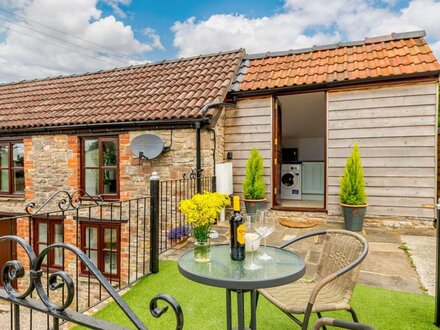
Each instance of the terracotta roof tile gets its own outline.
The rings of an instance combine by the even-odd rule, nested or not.
[[[99,72],[88,74],[29,81],[0,85],[0,129],[7,129],[53,125],[59,125],[146,120],[183,119],[200,117],[202,108],[207,102],[223,101],[245,53],[241,50],[191,58]]]
[[[335,45],[330,45],[325,50],[325,46],[297,51],[291,51],[284,53],[248,55],[240,68],[239,80],[234,81],[234,91],[248,91],[282,87],[344,81],[425,73],[430,74],[438,74],[440,70],[440,65],[433,54],[430,48],[424,39],[424,32],[412,32],[367,39],[363,42],[358,42]]]

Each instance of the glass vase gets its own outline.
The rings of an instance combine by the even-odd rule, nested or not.
[[[196,262],[206,263],[210,261],[211,259],[211,246],[209,242],[210,241],[196,241],[194,245],[194,258]]]

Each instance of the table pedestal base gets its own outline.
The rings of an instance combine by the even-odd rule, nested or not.
[[[231,291],[236,292],[237,296],[237,311],[238,327],[235,329],[242,330],[248,329],[252,330],[256,330],[256,314],[257,298],[257,294],[256,290],[239,290],[241,289],[236,290],[226,289],[226,308],[227,326],[227,330],[232,330],[231,295]],[[250,298],[251,315],[250,328],[245,328],[244,305],[244,293],[250,291],[251,300]]]

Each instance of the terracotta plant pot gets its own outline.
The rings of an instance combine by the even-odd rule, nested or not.
[[[261,210],[265,209],[266,205],[266,198],[262,199],[255,200],[251,199],[243,199],[243,200],[245,203],[246,213],[249,214],[256,214],[257,212],[257,210]]]
[[[367,205],[354,205],[340,204],[342,208],[343,215],[345,224],[345,229],[352,231],[362,231]]]

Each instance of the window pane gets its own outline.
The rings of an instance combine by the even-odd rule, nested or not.
[[[47,242],[47,223],[38,223],[38,241],[43,242]]]
[[[96,169],[86,169],[85,172],[85,191],[89,194],[93,196],[95,196],[99,194],[99,190],[98,189],[99,185],[99,181],[98,170]]]
[[[54,224],[54,243],[59,243],[63,242],[63,228],[62,224],[56,223],[58,224]]]
[[[109,249],[116,250],[117,246],[117,230],[113,228],[114,229],[109,228],[105,228],[104,231],[104,247],[105,249]]]
[[[116,258],[117,254],[113,252],[104,252],[104,272],[107,273],[116,274],[117,272],[117,260]]]
[[[40,254],[47,246],[47,244],[40,243],[39,245],[38,243],[38,254]]]
[[[86,227],[85,233],[86,231],[85,243],[85,247],[90,248],[97,248],[97,240],[98,242],[97,233],[97,228],[93,227]]]
[[[108,170],[110,169],[105,169],[107,170],[103,170],[104,191],[104,194],[116,194],[117,192],[117,188],[116,190],[117,184],[117,180],[116,175],[117,177],[117,171],[114,169]]]
[[[88,167],[98,167],[99,165],[99,144],[98,140],[94,139],[90,140],[85,140],[85,166]]]
[[[98,267],[98,256],[97,251],[89,250],[88,251],[87,249],[86,254],[96,267]]]
[[[47,244],[38,244],[38,255],[42,253],[41,252],[47,247]],[[48,262],[47,261],[47,254],[44,259],[44,263]]]
[[[7,170],[1,170],[0,185],[0,190],[6,192],[10,191],[9,190],[9,171]]]
[[[116,142],[114,141],[106,141],[102,143],[103,153],[103,166],[116,166],[117,164],[117,157]]]
[[[13,147],[13,166],[16,167],[24,167],[24,144],[22,143],[14,143],[12,149]]]
[[[0,167],[5,167],[5,168],[9,167],[9,160],[8,156],[9,152],[8,151],[9,147],[7,146],[0,146]]]
[[[62,250],[63,252],[62,248],[55,248],[54,251],[54,265],[61,266],[62,266],[62,259],[63,261]]]
[[[13,192],[16,193],[24,193],[25,185],[24,174],[24,170],[14,170],[14,183]]]

